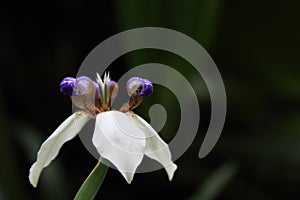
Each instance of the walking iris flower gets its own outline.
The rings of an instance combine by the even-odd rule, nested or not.
[[[103,81],[97,73],[97,82],[92,81],[89,77],[82,76],[75,79],[70,77],[64,78],[60,84],[60,91],[64,94],[71,97],[73,104],[80,109],[67,118],[41,146],[38,152],[37,159],[30,169],[29,179],[32,185],[36,187],[42,170],[50,164],[52,160],[56,158],[60,149],[64,143],[74,138],[89,120],[95,119],[95,127],[92,139],[93,143],[101,157],[111,162],[120,172],[129,184],[132,181],[135,171],[142,161],[144,155],[161,163],[167,172],[170,182],[177,167],[171,160],[171,154],[167,144],[161,139],[156,131],[143,119],[132,111],[135,108],[140,105],[144,96],[150,96],[153,91],[153,86],[150,81],[139,77],[134,77],[128,80],[127,84],[127,88],[130,98],[129,102],[124,104],[119,110],[111,110],[111,105],[118,91],[118,84],[110,79],[109,74],[105,74]]]

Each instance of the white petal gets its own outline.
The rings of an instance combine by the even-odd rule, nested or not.
[[[177,168],[177,166],[172,162],[171,158],[171,154],[168,145],[161,139],[156,131],[142,118],[137,115],[131,115],[131,117],[135,122],[139,128],[143,131],[146,136],[146,148],[145,155],[161,163],[164,167],[168,175],[169,180],[171,181],[173,177],[174,173]]]
[[[66,119],[54,132],[41,146],[39,152],[38,150],[37,158],[36,162],[31,166],[30,170],[29,179],[31,183],[34,187],[36,187],[39,179],[39,177],[43,168],[47,167],[51,162],[57,156],[60,149],[64,143],[70,140],[76,136],[77,134],[87,122],[88,122],[89,118],[88,116],[82,113],[78,112],[76,112]]]
[[[144,154],[146,143],[144,134],[127,115],[121,112],[117,111],[107,111],[109,112],[104,112],[97,115],[96,120],[95,130],[93,136],[93,143],[97,150],[100,155],[104,158],[108,160],[115,165],[124,177],[129,184],[132,180],[136,169],[141,162]]]

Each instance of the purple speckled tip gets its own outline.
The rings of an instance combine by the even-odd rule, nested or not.
[[[115,81],[111,80],[110,83],[110,87],[111,87],[117,84]]]
[[[153,86],[151,82],[149,80],[138,77],[133,77],[128,80],[127,85],[128,94],[131,96],[135,91],[137,95],[142,96],[150,96],[152,94],[153,90]]]
[[[72,77],[67,77],[63,79],[60,84],[60,90],[64,95],[71,96],[73,92],[73,90],[75,83],[76,79]]]
[[[98,84],[89,78],[85,76],[81,76],[77,78],[68,77],[64,78],[60,84],[60,90],[64,95],[71,96],[73,95],[76,96],[82,95],[89,91],[90,91],[90,83],[92,82],[96,90],[96,94],[100,94],[100,90]]]

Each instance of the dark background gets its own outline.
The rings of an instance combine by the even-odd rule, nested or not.
[[[300,38],[299,15],[300,1],[219,0],[163,1],[137,1],[61,1],[0,1],[1,26],[0,31],[0,159],[0,199],[72,199],[82,183],[97,161],[87,152],[78,137],[64,145],[57,159],[42,173],[38,187],[33,189],[28,180],[29,168],[36,158],[36,154],[40,145],[71,112],[71,101],[59,92],[59,82],[66,76],[75,76],[82,61],[93,48],[108,37],[125,30],[145,26],[157,26],[177,30],[195,39],[207,50],[217,65],[222,75],[226,89],[228,101],[227,120],[221,137],[214,149],[206,158],[199,159],[197,155],[209,121],[210,113],[210,101],[203,82],[192,86],[204,88],[198,92],[201,115],[200,129],[196,139],[187,152],[177,162],[178,168],[173,181],[169,182],[164,170],[143,174],[137,174],[132,184],[128,185],[118,171],[110,170],[96,198],[101,199],[277,199],[300,199],[300,165],[300,70],[299,66]],[[111,65],[112,76],[119,77],[132,66],[143,63],[156,62],[170,65],[189,78],[195,73],[190,66],[175,55],[157,50],[141,50],[123,56]],[[164,99],[164,103],[173,113],[160,135],[169,142],[177,128],[178,117],[180,113],[177,102],[167,89],[159,88],[151,100],[146,100],[145,106],[138,110],[138,113],[147,117],[147,105]]]

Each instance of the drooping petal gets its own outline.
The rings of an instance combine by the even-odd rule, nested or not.
[[[90,118],[86,115],[80,112],[76,112],[66,119],[54,132],[47,140],[43,142],[37,155],[37,159],[35,163],[31,166],[29,175],[29,179],[32,185],[36,188],[42,170],[50,164],[52,160],[56,158],[60,149],[64,143],[74,138],[77,134],[88,121]]]
[[[107,111],[97,115],[96,120],[95,130],[93,136],[93,143],[97,150],[100,155],[104,158],[108,160],[117,167],[128,183],[132,181],[136,169],[141,162],[144,154],[146,143],[144,134],[129,117],[125,114],[121,112],[117,111]]]
[[[143,132],[146,136],[146,146],[145,155],[157,161],[163,165],[168,175],[169,180],[171,181],[175,172],[177,168],[177,165],[172,162],[171,158],[171,154],[168,145],[161,139],[156,131],[152,128],[150,124],[147,123],[144,119],[139,116],[135,114],[130,114],[131,118],[136,124]]]

